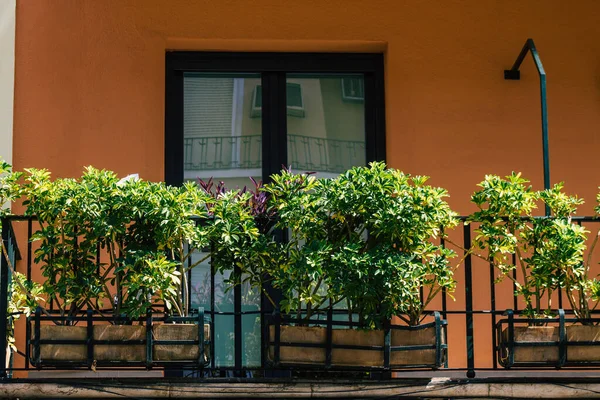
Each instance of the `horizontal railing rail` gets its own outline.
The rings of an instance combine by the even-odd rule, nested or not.
[[[389,365],[389,370],[401,376],[413,366],[422,371],[440,368],[473,377],[479,372],[502,371],[506,368],[587,370],[600,374],[600,363],[577,361],[569,358],[569,348],[565,352],[561,346],[577,341],[569,337],[558,318],[535,322],[549,327],[558,326],[558,339],[548,339],[543,347],[557,346],[558,360],[540,363],[524,363],[510,357],[514,350],[526,347],[522,339],[510,334],[510,329],[521,326],[530,326],[533,322],[519,317],[525,306],[514,296],[515,286],[510,280],[498,282],[495,267],[466,251],[471,246],[477,224],[463,224],[447,233],[447,239],[441,239],[442,244],[455,250],[458,254],[457,260],[465,256],[455,273],[457,288],[453,295],[443,290],[426,312],[425,324],[432,323],[437,312],[445,341],[439,343],[443,361],[436,359],[436,365],[408,365],[401,367]],[[180,374],[199,377],[214,376],[289,376],[289,372],[319,369],[326,375],[344,369],[332,362],[328,354],[321,366],[287,365],[269,356],[269,352],[277,346],[282,351],[291,347],[302,347],[302,343],[294,340],[283,340],[269,337],[269,329],[281,330],[285,326],[298,325],[293,316],[282,315],[266,306],[266,301],[256,303],[243,297],[241,289],[234,295],[223,286],[224,277],[207,265],[207,275],[203,282],[207,285],[206,298],[190,307],[204,307],[207,320],[211,323],[209,361],[202,369],[190,366],[180,368]],[[7,216],[2,219],[2,236],[12,262],[29,279],[39,279],[39,266],[34,259],[35,242],[31,238],[39,226],[34,216]],[[37,365],[31,364],[31,338],[37,337],[31,325],[17,326],[30,341],[18,341],[13,364],[1,367],[0,372],[4,377],[37,369]],[[336,315],[349,313],[341,307],[316,316],[307,325],[318,327],[355,327],[351,322],[339,320]],[[563,314],[567,323],[575,320],[562,290],[554,292],[552,313],[558,317]],[[7,317],[7,302],[9,294],[9,263],[3,259],[1,265],[1,291],[3,295],[0,313]],[[573,221],[595,232],[600,226],[600,219],[593,217],[573,217]],[[327,352],[352,350],[351,345],[338,345],[327,340],[325,344],[307,345],[323,349]],[[373,345],[372,350],[387,352],[385,370],[391,353],[402,349],[390,350],[395,344],[387,342]],[[596,341],[583,338],[575,348],[588,344],[600,350]],[[600,323],[600,310],[592,311],[590,324]],[[7,331],[5,325],[0,328],[0,333],[6,341]],[[374,371],[378,368],[367,367],[358,371]],[[55,317],[57,313],[48,306],[48,312]],[[149,365],[141,364],[137,368],[148,369]],[[61,365],[57,369],[69,369],[70,366]],[[21,252],[16,245],[16,238],[21,244]],[[391,326],[398,325],[399,321],[390,321]],[[429,344],[420,350],[433,349]],[[98,368],[113,368],[105,365],[97,365]],[[152,368],[165,367],[153,363]],[[513,278],[519,273],[515,269]],[[421,292],[422,298],[428,294]]]

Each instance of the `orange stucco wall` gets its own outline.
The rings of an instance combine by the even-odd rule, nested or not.
[[[17,5],[15,102],[13,159],[15,167],[47,167],[57,176],[78,176],[85,164],[112,169],[122,174],[138,172],[146,179],[163,179],[164,109],[164,58],[167,49],[259,51],[368,51],[385,53],[386,84],[387,156],[389,165],[411,173],[431,175],[433,183],[450,189],[452,205],[463,214],[472,210],[467,199],[486,173],[506,174],[515,169],[531,178],[536,189],[543,185],[538,78],[530,57],[524,62],[521,81],[504,81],[503,70],[511,66],[527,37],[534,37],[548,76],[548,100],[552,181],[566,180],[568,189],[589,200],[581,213],[590,215],[600,178],[600,167],[596,155],[600,140],[600,2],[595,0],[568,2],[560,0],[520,1],[314,0],[185,1],[181,0],[20,0]],[[460,365],[465,341],[458,330],[452,362]],[[487,297],[487,285],[476,285],[475,300]],[[478,363],[489,363],[489,351],[477,351]],[[488,329],[489,319],[477,325]]]

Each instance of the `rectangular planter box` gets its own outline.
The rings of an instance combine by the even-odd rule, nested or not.
[[[155,344],[153,347],[153,357],[155,361],[187,361],[191,362],[198,361],[200,349],[198,345],[191,344],[177,345],[167,345]],[[160,341],[175,340],[199,340],[199,332],[198,325],[186,324],[164,324],[153,326],[154,340]],[[204,355],[201,362],[207,362],[210,358],[210,346],[205,344]],[[210,324],[204,324],[204,340],[210,340]]]
[[[139,325],[93,325],[93,340],[98,341],[115,341],[110,344],[94,344],[93,353],[93,359],[103,363],[135,362],[142,363],[146,361],[146,344],[131,344],[124,341],[146,341],[146,327]],[[35,348],[32,352],[35,364],[48,365],[55,363],[73,363],[85,364],[87,360],[87,326],[79,326],[40,325],[40,340],[67,340],[80,341],[82,344],[39,344],[39,355],[35,355]],[[155,344],[153,348],[152,362],[169,361],[175,361],[197,363],[199,358],[199,346],[194,344]],[[154,340],[172,341],[177,340],[199,340],[198,325],[192,324],[157,324],[152,326]],[[210,340],[210,324],[204,324],[204,340]],[[208,362],[210,355],[210,345],[206,345],[202,363]],[[32,348],[34,343],[35,338],[32,338]]]
[[[108,340],[117,342],[117,343],[104,345],[98,344],[94,345],[94,359],[98,361],[107,362],[125,361],[134,362],[142,362],[146,360],[146,344],[118,344],[118,342],[133,340],[137,341],[146,339],[146,327],[138,325],[95,325],[93,328],[93,336],[94,340]]]
[[[384,350],[377,350],[332,348],[331,366],[350,367],[384,367]],[[332,329],[332,345],[384,346],[384,330],[377,330]],[[325,365],[326,359],[326,349],[316,347],[280,346],[280,365],[288,364]],[[280,326],[280,342],[287,342],[309,344],[320,344],[325,346],[327,332],[326,328],[318,327],[286,326]],[[399,346],[436,345],[435,325],[424,329],[412,330],[391,329],[391,346]],[[390,355],[390,367],[398,367],[420,365],[436,366],[437,362],[435,349],[392,351]],[[269,329],[270,341],[274,341],[275,327],[270,325]],[[274,361],[274,347],[272,344],[269,348],[269,360]],[[445,344],[445,338],[442,333],[441,341]]]
[[[117,344],[95,344],[93,358],[98,361],[144,361],[146,357],[145,345]],[[87,361],[87,344],[40,344],[40,362],[78,362],[83,363]],[[119,325],[94,325],[93,336],[94,340],[109,340],[113,341],[136,340],[145,340],[145,327],[141,326]],[[87,326],[74,326],[40,325],[40,340],[75,340],[85,342],[87,338]]]
[[[85,344],[87,333],[87,328],[82,326],[69,326],[47,325],[40,325],[40,340],[74,340],[81,341],[83,344],[40,344],[39,349],[39,355],[35,355],[35,349],[32,353],[35,360],[43,363],[44,361],[57,362],[67,362],[71,361],[76,362],[85,362],[87,359],[87,345]]]
[[[514,346],[514,364],[540,363],[559,364],[559,344],[540,346],[526,345]],[[559,326],[514,326],[514,341],[524,343],[559,342]],[[600,362],[600,343],[597,345],[580,345],[566,344],[566,363],[573,362]],[[565,327],[566,337],[567,342],[600,342],[600,330],[600,326],[571,325]],[[500,359],[502,364],[507,365],[509,352],[508,345],[508,327],[502,331],[500,342]]]

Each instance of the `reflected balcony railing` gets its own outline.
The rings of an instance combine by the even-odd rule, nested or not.
[[[261,135],[244,135],[238,136],[190,137],[184,138],[184,171],[211,171],[237,169],[260,169],[262,165],[262,140]],[[363,165],[365,161],[365,141],[344,140],[289,134],[288,139],[288,164],[295,170],[340,173],[356,165]]]

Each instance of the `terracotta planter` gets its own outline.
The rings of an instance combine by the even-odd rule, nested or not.
[[[384,350],[334,349],[332,351],[331,365],[335,366],[352,367],[384,367]],[[332,329],[332,344],[339,345],[384,346],[384,331],[379,330]],[[280,346],[280,365],[290,364],[324,365],[326,360],[326,348]],[[281,326],[280,337],[280,342],[288,342],[326,345],[326,328],[316,327]],[[418,330],[391,330],[391,346],[434,345],[436,340],[435,327],[430,327]],[[390,366],[397,367],[416,365],[428,365],[435,366],[437,362],[435,349],[426,349],[422,350],[391,351]],[[274,346],[269,347],[269,360],[274,362]],[[270,341],[274,340],[275,327],[270,325]],[[445,338],[442,334],[442,343],[445,343]]]
[[[559,363],[559,349],[558,344],[546,346],[523,346],[519,345],[514,347],[514,364],[522,363],[524,364],[531,363]],[[559,342],[559,326],[553,326],[539,327],[535,326],[514,326],[514,341],[527,343],[542,342]],[[573,362],[596,362],[600,361],[600,345],[575,345],[567,344],[566,357],[566,363]],[[593,326],[573,325],[571,326],[566,326],[566,338],[567,342],[600,342],[600,326]],[[508,345],[508,327],[502,331],[500,343],[500,360],[503,365],[507,365],[509,352]]]
[[[199,356],[199,345],[167,345],[155,344],[153,347],[153,357],[155,361],[184,361],[193,362],[198,360]],[[153,326],[154,340],[158,341],[165,340],[199,340],[199,334],[198,325],[184,324],[164,324]],[[210,324],[204,324],[204,336],[205,340],[210,340]],[[207,362],[210,358],[210,346],[206,345],[204,351],[204,356],[202,362]]]

